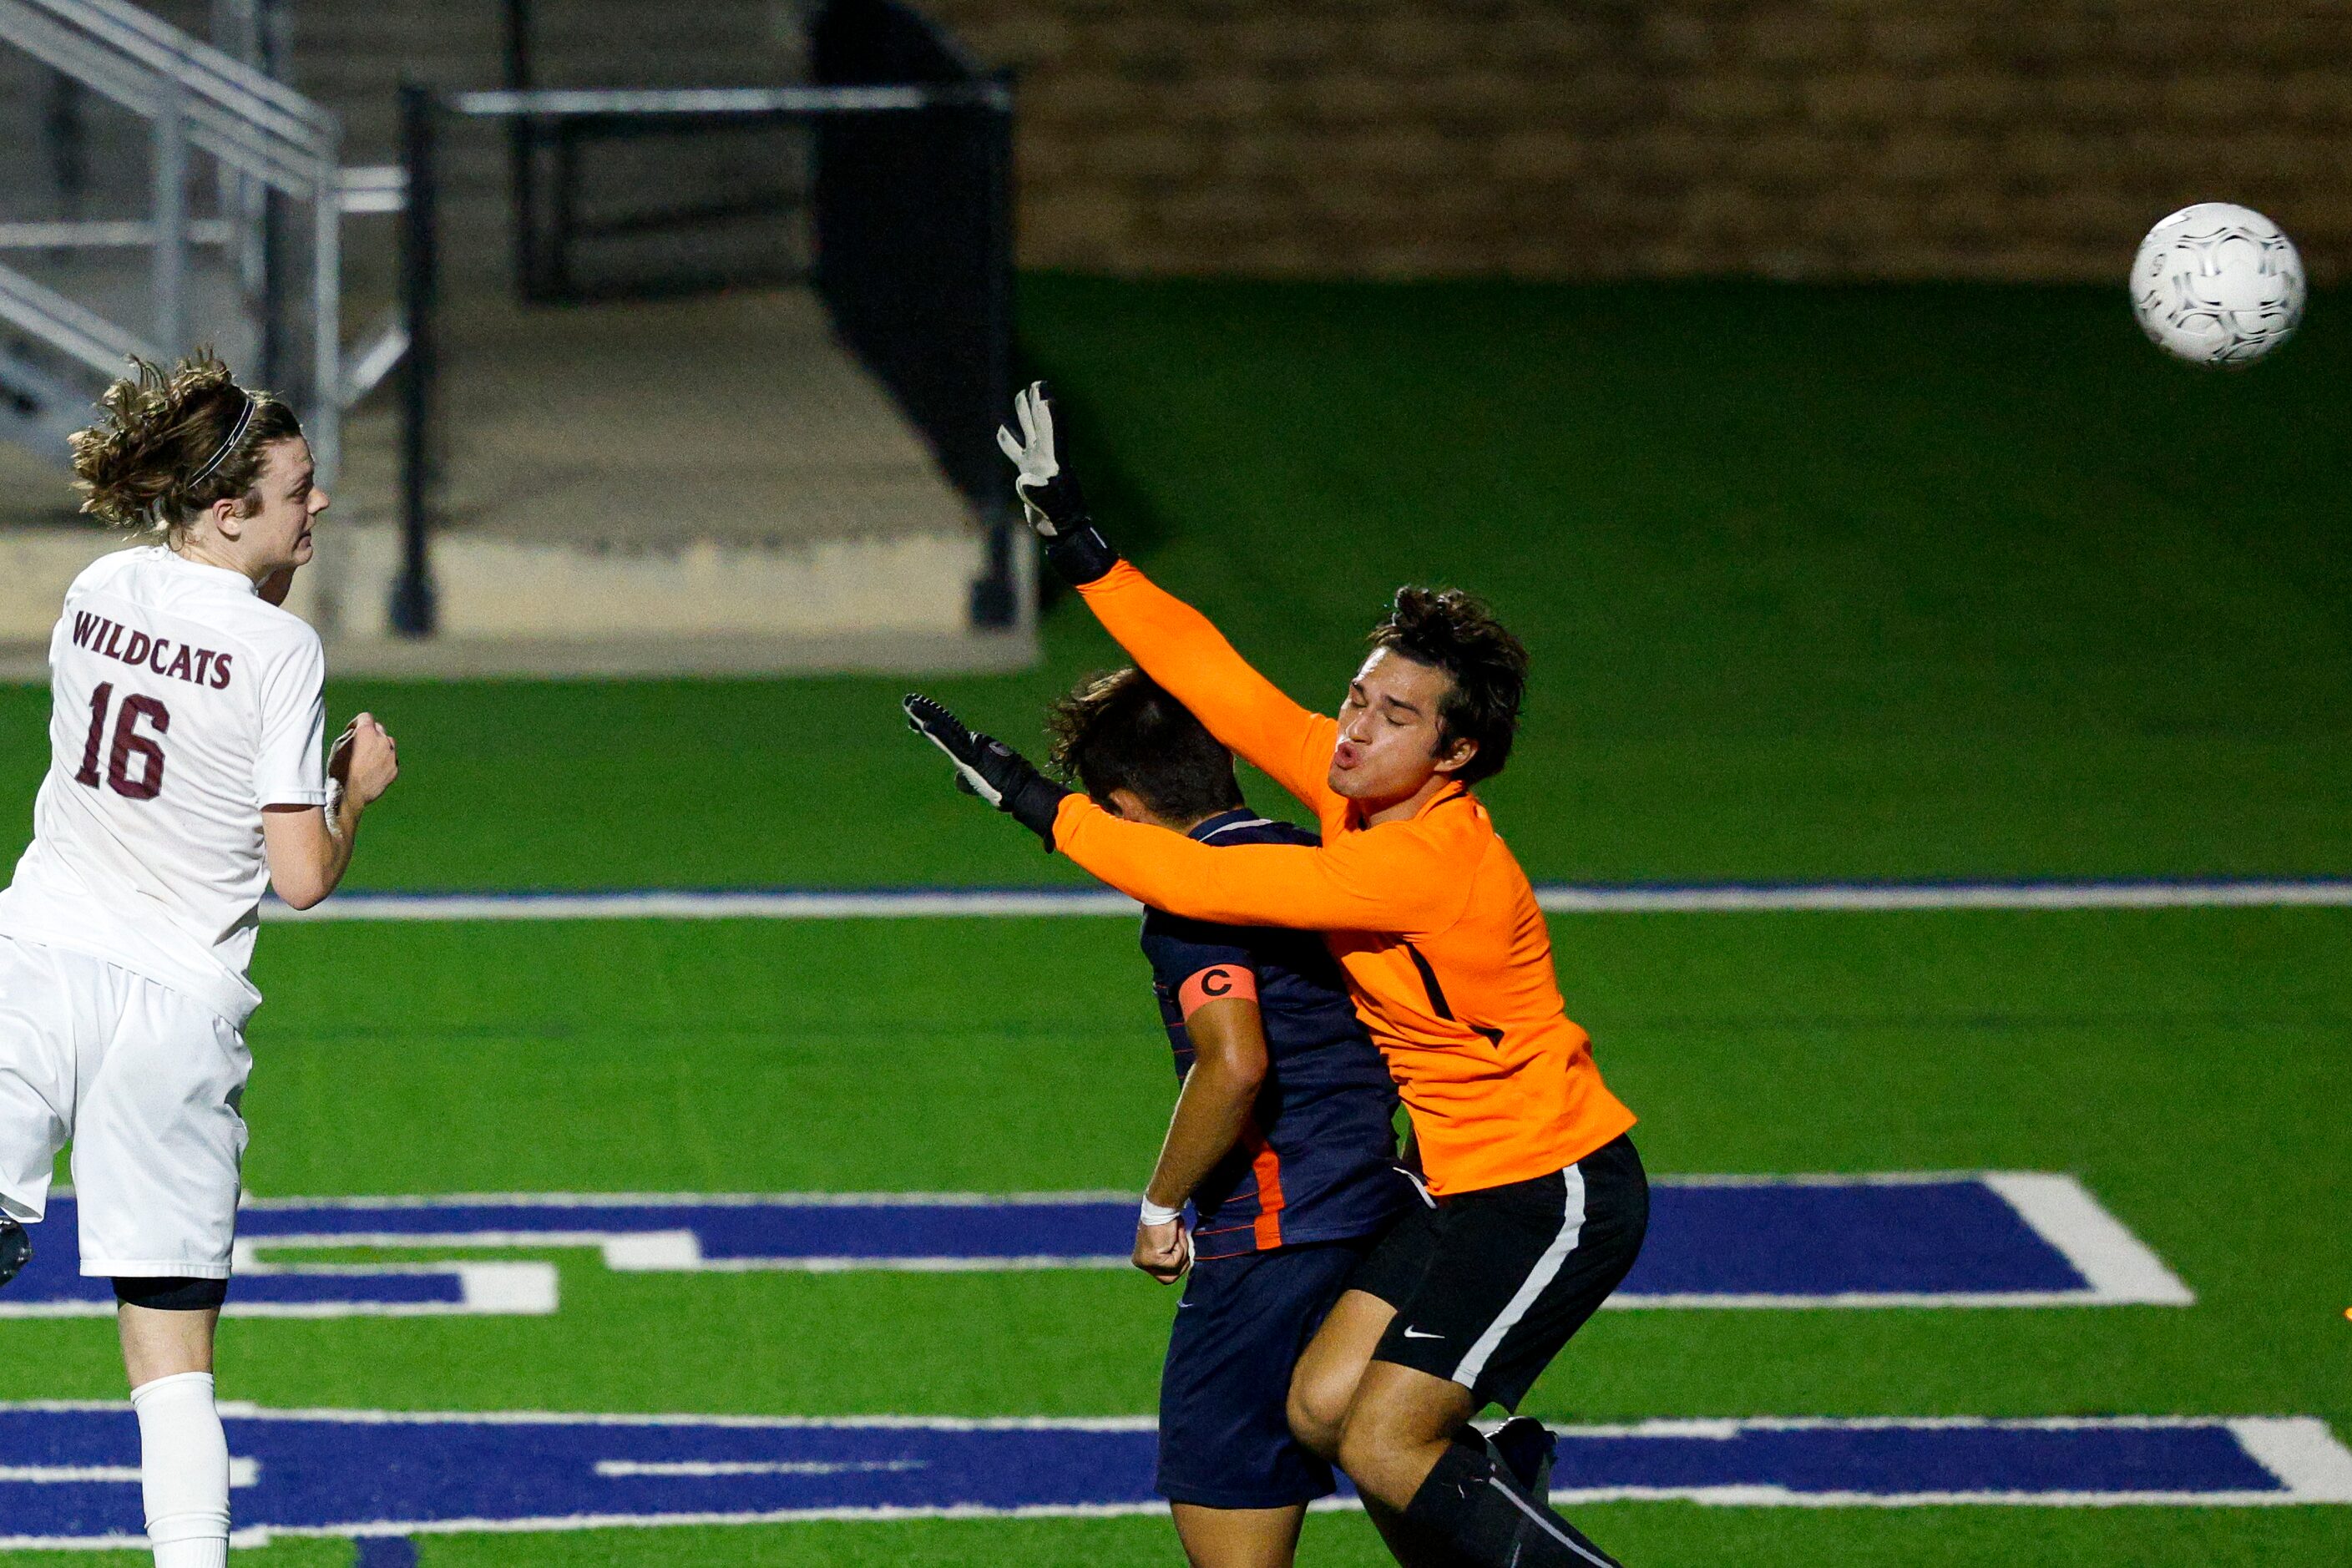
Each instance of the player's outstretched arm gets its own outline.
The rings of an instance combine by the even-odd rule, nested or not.
[[[1444,929],[1457,918],[1469,895],[1470,878],[1449,845],[1428,837],[1417,823],[1394,823],[1317,846],[1245,844],[1216,847],[1153,826],[1128,822],[1076,795],[1061,802],[1053,828],[1052,846],[1102,880],[1144,903],[1177,915],[1223,924],[1276,926],[1318,931],[1364,931],[1412,935]]]
[[[328,806],[265,807],[263,817],[264,842],[272,886],[282,901],[300,910],[314,907],[334,892],[351,865],[360,819],[365,809],[383,796],[398,776],[396,743],[372,714],[362,713],[338,739],[330,755],[328,773],[333,786]]]
[[[1146,904],[1183,916],[1227,924],[1277,926],[1303,930],[1414,933],[1440,929],[1455,919],[1467,897],[1468,877],[1447,846],[1428,838],[1414,823],[1390,824],[1319,847],[1284,845],[1210,846],[1156,826],[1128,822],[1051,780],[1005,743],[972,731],[941,704],[912,693],[901,701],[910,727],[946,754],[955,768],[957,786],[1003,811],[1098,878]]]
[[[1330,795],[1326,780],[1333,721],[1294,702],[1246,662],[1203,615],[1153,584],[1109,544],[1090,515],[1055,431],[1052,398],[1042,381],[1017,395],[1014,410],[1021,435],[1001,426],[997,440],[1016,468],[1015,488],[1026,517],[1045,542],[1046,561],[1071,584],[1143,670],[1192,710],[1221,742],[1269,773],[1289,792],[1318,812]]]

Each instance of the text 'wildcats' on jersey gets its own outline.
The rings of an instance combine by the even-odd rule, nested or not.
[[[329,800],[322,759],[324,654],[316,631],[297,616],[263,600],[244,574],[189,561],[159,545],[113,552],[87,568],[68,591],[52,642],[51,763],[37,799],[34,839],[0,899],[0,935],[85,953],[183,993],[239,1026],[261,999],[247,978],[268,873],[260,816],[268,806],[316,807]]]
[[[1196,1257],[1206,1260],[1297,1245],[1368,1237],[1384,1231],[1412,1193],[1397,1167],[1396,1093],[1386,1066],[1356,1013],[1340,973],[1319,935],[1275,928],[1223,926],[1176,917],[1156,909],[1146,911],[1141,939],[1181,1080],[1195,1058],[1184,1019],[1194,1008],[1227,994],[1255,996],[1269,1057],[1266,1076],[1241,1141],[1194,1192]],[[1189,836],[1207,845],[1315,843],[1314,834],[1237,809],[1202,821]]]

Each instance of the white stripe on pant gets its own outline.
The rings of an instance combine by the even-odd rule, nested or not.
[[[1512,1328],[1516,1327],[1555,1279],[1579,1241],[1585,1218],[1586,1189],[1580,1169],[1572,1163],[1560,1173],[1566,1189],[1562,1226],[1500,1315],[1475,1342],[1454,1373],[1451,1380],[1465,1387],[1475,1387],[1487,1363]]]

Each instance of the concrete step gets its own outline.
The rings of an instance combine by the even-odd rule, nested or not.
[[[318,561],[298,577],[288,606],[322,629],[336,673],[424,676],[568,676],[846,671],[945,671],[1024,668],[1037,656],[1032,633],[972,633],[966,625],[963,587],[980,568],[978,542],[968,536],[822,541],[804,548],[758,549],[704,544],[673,554],[613,554],[470,536],[446,542],[436,561],[442,632],[420,642],[394,636],[386,614],[399,559],[397,533],[381,525],[342,525],[331,515],[320,528]],[[92,527],[0,527],[0,681],[42,679],[46,644],[68,584],[98,556],[139,542]]]

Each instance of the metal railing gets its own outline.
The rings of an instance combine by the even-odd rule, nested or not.
[[[250,276],[247,294],[299,309],[306,353],[282,353],[269,321],[262,324],[261,374],[290,385],[321,471],[331,477],[340,459],[341,409],[372,384],[346,371],[341,347],[341,217],[346,211],[393,211],[400,186],[378,171],[344,171],[340,163],[341,131],[336,115],[246,61],[183,32],[124,0],[0,0],[0,39],[84,88],[151,122],[152,214],[144,217],[0,224],[0,250],[136,247],[152,250],[152,320],[136,328],[110,321],[12,267],[0,263],[0,318],[79,366],[105,376],[120,374],[128,354],[164,360],[190,348],[190,251],[196,244],[223,246]],[[222,197],[220,216],[195,219],[188,204],[193,153],[217,161]],[[292,223],[308,229],[307,278],[287,276],[274,232]],[[399,338],[396,328],[379,335],[356,365],[381,378],[385,344]],[[257,23],[249,5],[226,8],[257,39]]]

